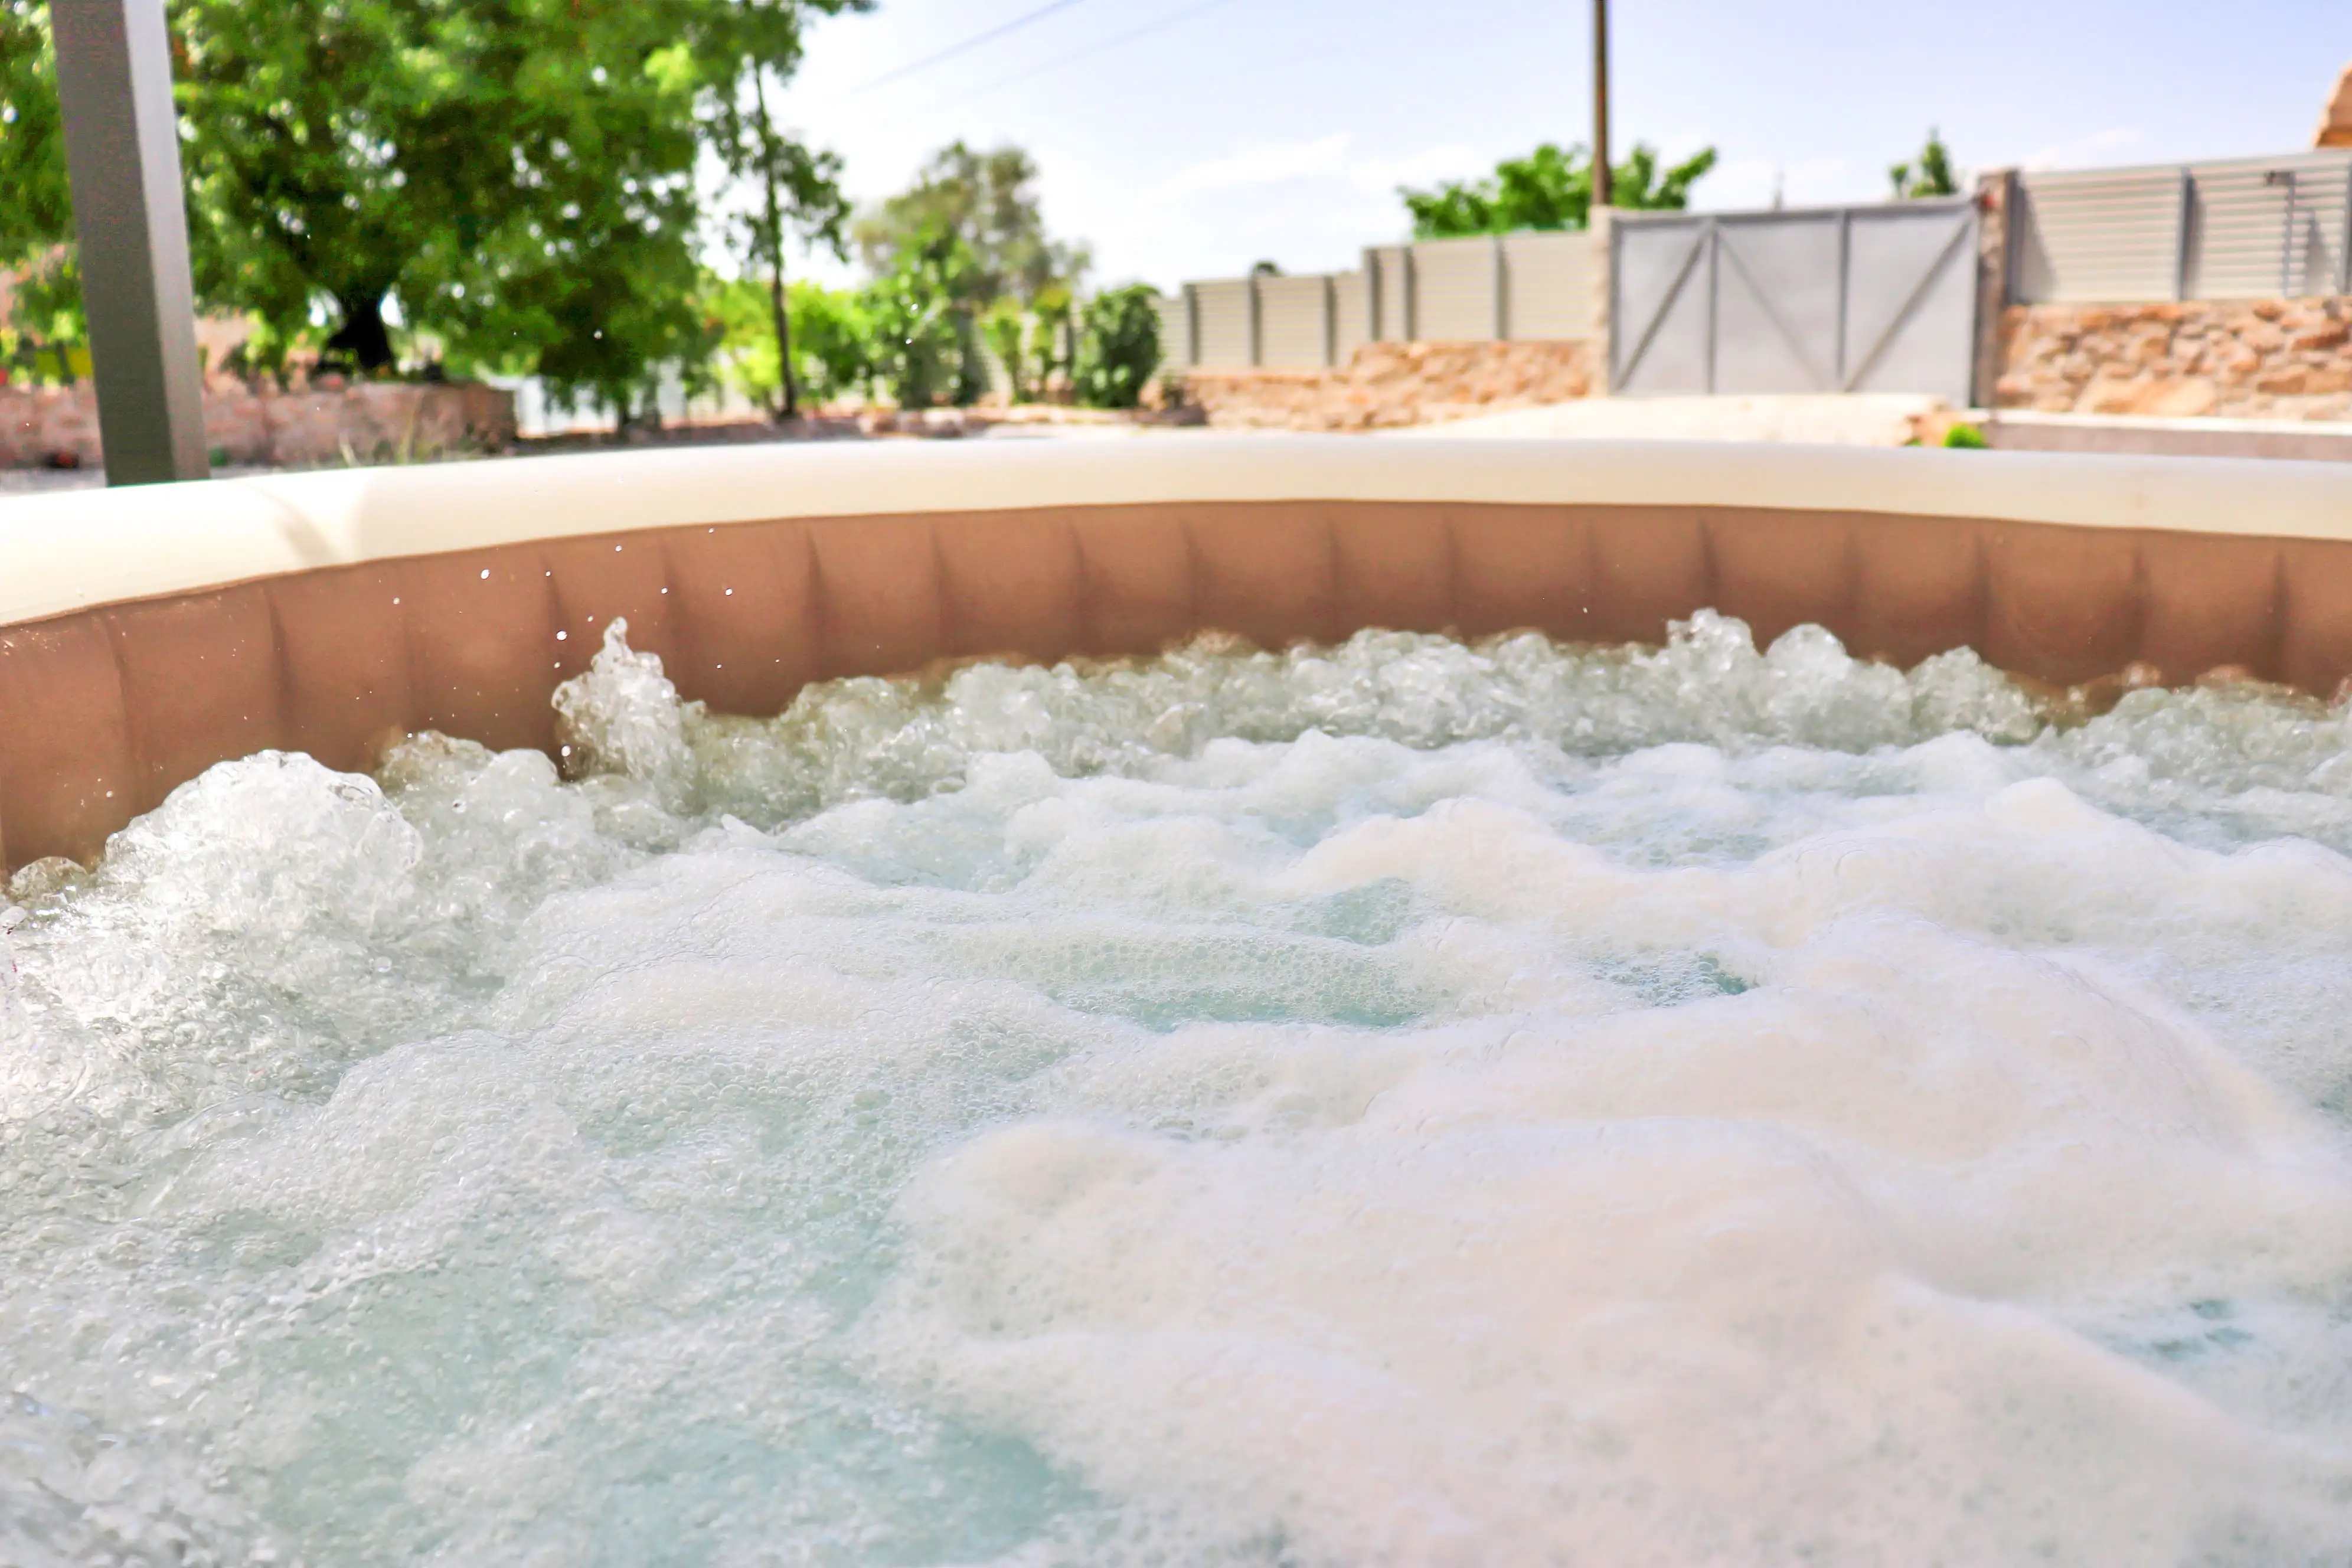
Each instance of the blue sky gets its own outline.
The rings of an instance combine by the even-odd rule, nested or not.
[[[875,13],[820,22],[782,113],[811,140],[844,153],[852,194],[869,199],[904,185],[929,152],[952,139],[1024,144],[1040,161],[1048,225],[1095,246],[1097,282],[1233,276],[1263,257],[1297,272],[1350,266],[1361,247],[1402,234],[1396,184],[1477,173],[1544,140],[1585,140],[1591,123],[1589,0],[1068,0],[1035,24],[877,86],[875,79],[1045,5],[1048,0],[884,0]],[[1968,169],[2006,163],[2070,167],[2270,153],[2306,145],[2326,90],[2352,55],[2352,0],[1614,0],[1614,135],[1621,147],[1638,137],[1676,155],[1712,143],[1724,162],[1697,190],[1702,206],[1766,205],[1779,179],[1790,204],[1882,196],[1887,164],[1914,153],[1932,123]]]

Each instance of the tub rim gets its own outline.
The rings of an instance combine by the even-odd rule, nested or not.
[[[2352,541],[2352,466],[2306,461],[1565,438],[1386,440],[1358,436],[1163,433],[1125,438],[789,443],[626,451],[307,472],[0,500],[0,628],[117,604],[215,589],[315,569],[626,531],[788,520],[1193,501],[1670,505],[1954,518],[2297,540]]]

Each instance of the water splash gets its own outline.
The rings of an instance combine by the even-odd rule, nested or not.
[[[557,702],[566,763],[422,736],[366,781],[270,753],[213,769],[120,837],[95,872],[49,864],[17,878],[16,1032],[0,1031],[1,1557],[12,1562],[1493,1562],[1575,1552],[1602,1560],[2321,1561],[2346,1538],[2352,1367],[2352,741],[2345,711],[2248,686],[2129,693],[2107,713],[2025,693],[1964,652],[1903,672],[1853,660],[1815,627],[1758,651],[1738,622],[1702,615],[1655,650],[1372,634],[1279,655],[1209,640],[1150,659],[827,683],[761,722],[686,705],[620,626]]]

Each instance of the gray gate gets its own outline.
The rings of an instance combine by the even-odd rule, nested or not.
[[[1963,406],[1970,401],[1977,301],[1977,207],[1968,197],[1840,208],[1727,214],[1616,214],[1612,221],[1612,388],[1621,394],[1903,392],[1938,395]]]

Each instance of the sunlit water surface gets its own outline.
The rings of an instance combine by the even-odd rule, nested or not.
[[[121,836],[93,877],[47,865],[17,879],[0,1068],[0,1560],[10,1563],[2352,1563],[2352,731],[2346,711],[2249,689],[2135,692],[2105,717],[2063,723],[1964,653],[1901,675],[1801,629],[1759,657],[1738,623],[1702,616],[1660,652],[1364,635],[1340,648],[1275,658],[1206,644],[1133,667],[965,669],[941,683],[835,682],[766,724],[705,717],[618,639],[558,700],[579,773],[428,736],[365,780],[279,754],[217,766]]]

